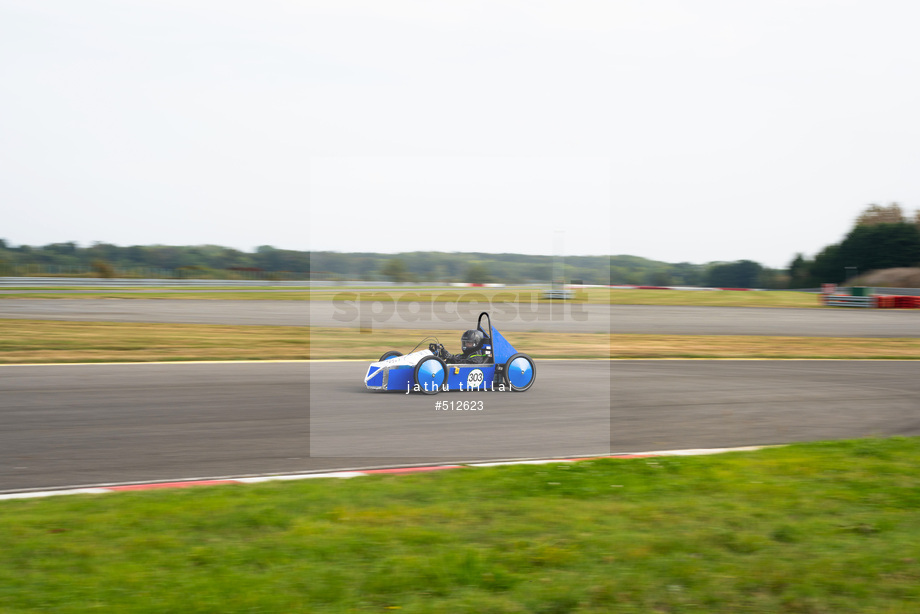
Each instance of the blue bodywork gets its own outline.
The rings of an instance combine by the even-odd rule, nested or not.
[[[502,366],[518,352],[489,321],[487,331],[481,324],[483,316],[488,314],[481,314],[478,328],[484,335],[483,351],[491,356],[489,362],[482,364],[457,364],[447,363],[447,374],[440,390],[502,390],[506,389],[500,373],[496,373],[498,367]],[[367,389],[406,392],[415,389],[416,365],[433,355],[428,349],[401,356],[397,356],[373,363],[369,366],[365,379]],[[440,361],[430,360],[423,363],[419,369],[419,385],[424,386],[427,381],[442,381],[442,367]],[[510,382],[516,386],[524,386],[532,376],[530,363],[526,359],[518,358],[510,364],[521,362],[520,368],[514,370]]]
[[[492,341],[493,361],[497,364],[502,364],[506,361],[513,355],[517,353],[517,350],[502,336],[498,330],[492,328]]]

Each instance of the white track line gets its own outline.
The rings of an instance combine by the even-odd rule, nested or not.
[[[482,468],[517,465],[539,465],[557,463],[567,463],[607,459],[626,460],[652,457],[706,455],[731,452],[754,451],[773,446],[744,446],[746,447],[660,451],[639,453],[627,453],[597,456],[548,459],[533,459],[490,462],[460,463],[448,465],[435,465],[404,467],[380,468],[300,474],[288,474],[230,478],[201,478],[189,480],[149,483],[113,484],[28,492],[14,492],[0,495],[0,500],[25,499],[77,494],[97,494],[154,489],[191,487],[215,484],[252,484],[273,481],[296,480],[323,478],[350,478],[380,474],[394,475],[460,468]]]

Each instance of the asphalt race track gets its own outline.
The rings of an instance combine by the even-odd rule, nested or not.
[[[850,437],[920,434],[920,382],[915,361],[545,361],[537,361],[537,382],[532,390],[521,394],[451,392],[435,396],[370,393],[363,389],[364,362],[23,366],[0,366],[0,491],[92,484],[183,479],[503,457],[508,452],[579,454],[748,445]],[[436,411],[435,401],[482,399],[482,411]],[[327,456],[308,456],[317,449]]]
[[[307,301],[241,300],[220,300],[96,299],[9,299],[0,301],[0,318],[84,321],[175,323],[306,326],[309,321]]]
[[[366,362],[0,366],[0,491],[95,484],[297,472],[406,464],[765,444],[874,435],[920,435],[920,381],[914,361],[556,361],[538,360],[536,387],[524,394],[454,392],[435,396],[370,393],[362,385]],[[492,308],[494,324],[502,330],[636,333],[904,337],[920,337],[920,311],[784,309],[589,305],[576,308],[558,305]],[[401,309],[362,312],[358,302],[351,311],[329,301],[276,301],[0,299],[0,318],[358,327],[364,317],[375,327],[464,330],[481,309],[431,305],[431,313],[413,314]],[[481,411],[435,410],[437,401],[482,400]]]
[[[868,337],[920,337],[920,310],[739,308],[672,306],[572,305],[557,304],[516,306],[503,304],[491,309],[493,322],[500,330],[519,331],[600,332],[644,334],[757,335]],[[390,305],[350,303],[337,305],[330,301],[104,299],[11,299],[0,301],[0,318],[96,321],[222,324],[303,325],[359,328],[362,322],[376,328],[453,329],[461,331],[474,321],[480,310],[490,310],[490,304],[461,308],[458,314],[456,304],[430,304],[416,316],[416,307],[403,309],[399,304]]]

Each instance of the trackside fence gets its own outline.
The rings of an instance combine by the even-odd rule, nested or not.
[[[878,308],[889,309],[920,308],[920,296],[894,294],[890,295],[873,293],[871,288],[859,287],[849,288],[849,293],[838,293],[835,287],[828,285],[819,296],[821,303],[826,306],[837,307]]]

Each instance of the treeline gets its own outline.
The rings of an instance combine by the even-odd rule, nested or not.
[[[399,282],[441,282],[508,283],[548,282],[554,279],[562,279],[569,282],[577,280],[587,284],[607,284],[610,258],[606,256],[569,256],[560,261],[551,256],[507,254],[423,252],[414,252],[397,254],[314,252],[311,256],[313,277],[319,279],[344,280],[385,280]]]
[[[74,242],[55,243],[38,247],[25,245],[13,246],[0,238],[0,276],[59,276],[205,278],[240,279],[308,279],[310,267],[310,253],[301,251],[277,249],[270,246],[260,246],[251,253],[214,245],[188,246],[171,246],[161,245],[124,247],[98,242],[88,247],[81,247]]]
[[[612,284],[668,286],[727,287],[776,289],[788,287],[789,276],[785,271],[768,268],[749,260],[744,260],[733,262],[713,262],[705,264],[694,264],[686,262],[673,264],[631,256],[612,256],[610,260],[610,279]]]
[[[886,205],[870,204],[857,219],[852,229],[840,242],[823,248],[814,258],[809,259],[798,253],[786,270],[771,269],[749,260],[726,263],[711,263],[704,265],[659,263],[629,256],[616,256],[611,259],[610,278],[613,283],[723,287],[751,287],[773,289],[791,288],[795,289],[816,288],[825,283],[834,283],[842,285],[863,284],[863,280],[870,272],[888,269],[920,267],[920,210],[914,212],[913,217],[908,216],[898,203]]]
[[[51,276],[140,278],[289,279],[388,281],[401,282],[546,283],[554,279],[589,284],[680,285],[703,285],[741,287],[781,287],[783,272],[771,271],[753,262],[693,264],[687,262],[674,264],[632,256],[570,256],[560,260],[551,256],[511,254],[421,252],[394,254],[293,251],[263,245],[250,252],[212,245],[192,246],[121,246],[105,243],[82,247],[74,242],[54,243],[42,246],[12,245],[0,239],[0,276]]]
[[[870,205],[840,243],[828,246],[810,260],[799,253],[785,270],[770,269],[750,260],[701,264],[664,262],[628,255],[606,256],[570,256],[560,259],[549,256],[510,254],[419,252],[392,254],[366,253],[312,252],[279,249],[266,245],[249,252],[213,245],[189,246],[168,246],[162,245],[122,247],[102,242],[84,248],[71,241],[36,247],[25,245],[13,246],[0,238],[0,276],[68,276],[244,279],[305,279],[334,281],[457,282],[518,284],[562,280],[568,283],[763,288],[816,288],[822,283],[840,283],[877,269],[920,266],[920,211],[910,220],[896,202],[888,206]]]
[[[794,287],[816,286],[822,283],[835,283],[842,284],[859,283],[857,278],[870,272],[886,269],[906,267],[920,267],[920,210],[910,219],[896,202],[886,206],[872,204],[859,216],[852,229],[840,243],[827,246],[812,259],[807,259],[800,253],[789,265],[789,283]]]

